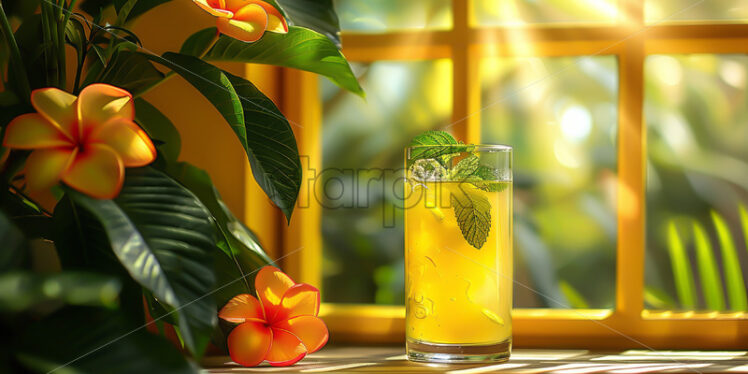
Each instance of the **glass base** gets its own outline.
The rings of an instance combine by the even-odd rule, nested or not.
[[[407,349],[407,357],[409,361],[424,362],[451,363],[473,363],[496,362],[503,362],[509,360],[511,349],[511,338],[506,341],[494,344],[484,345],[439,344],[412,340],[408,340],[406,345]]]

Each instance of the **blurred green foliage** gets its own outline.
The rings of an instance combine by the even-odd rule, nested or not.
[[[616,60],[610,56],[594,57],[522,58],[486,58],[481,63],[481,108],[482,142],[505,143],[514,146],[514,175],[515,279],[523,284],[514,286],[515,307],[545,307],[560,308],[575,307],[608,308],[613,306],[615,294],[616,204],[617,69]]]
[[[668,303],[645,298],[648,307],[657,309],[744,310],[746,284],[743,274],[748,274],[748,245],[743,248],[748,232],[742,226],[740,213],[748,200],[748,114],[746,84],[748,72],[748,57],[743,55],[701,55],[655,55],[647,58],[645,68],[646,79],[645,114],[647,129],[647,244],[645,280],[648,289],[667,295]],[[684,257],[681,266],[670,267],[673,229],[682,245]],[[678,279],[696,279],[691,290]]]
[[[398,0],[334,0],[335,9],[340,19],[341,29],[349,31],[362,32],[378,32],[398,30],[426,29],[447,29],[452,27],[452,15],[451,6],[452,0],[410,0],[406,1]]]
[[[366,64],[354,64],[353,68],[368,95],[366,101],[342,91],[327,80],[321,80],[320,88],[323,101],[323,184],[326,188],[323,201],[322,225],[323,249],[323,299],[327,302],[402,304],[404,299],[404,237],[403,210],[395,208],[403,187],[395,181],[403,177],[404,149],[413,137],[427,130],[440,128],[449,124],[452,108],[452,68],[450,60],[432,60],[427,61],[385,61]]]

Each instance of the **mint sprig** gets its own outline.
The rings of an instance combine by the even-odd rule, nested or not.
[[[463,236],[469,244],[480,250],[485,243],[489,234],[491,225],[491,206],[489,200],[484,196],[461,186],[458,192],[454,192],[450,195],[450,199],[455,215],[457,221]]]
[[[452,157],[456,156],[461,152],[470,152],[475,147],[471,145],[465,145],[459,142],[450,134],[444,131],[429,131],[417,136],[410,142],[409,147],[417,147],[412,149],[407,162],[407,166],[409,169],[413,162],[420,159],[435,159],[440,162],[442,166],[447,167]],[[420,148],[417,146],[430,146]],[[437,147],[441,145],[446,147]]]

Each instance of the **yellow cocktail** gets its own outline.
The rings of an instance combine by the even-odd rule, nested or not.
[[[448,163],[443,169],[424,178],[410,172],[406,185],[405,226],[406,316],[406,333],[409,357],[421,361],[471,361],[500,360],[508,358],[511,344],[512,270],[512,180],[489,180],[459,176]],[[488,155],[496,157],[508,157],[507,165],[510,169],[511,152],[506,155]],[[500,179],[500,173],[496,172],[494,179]]]

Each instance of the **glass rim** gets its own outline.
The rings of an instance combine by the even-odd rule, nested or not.
[[[474,148],[471,152],[480,151],[505,152],[512,152],[513,148],[512,146],[503,144],[444,144],[440,145],[419,145],[407,146],[406,149],[438,148],[443,148],[464,147],[469,146]]]

